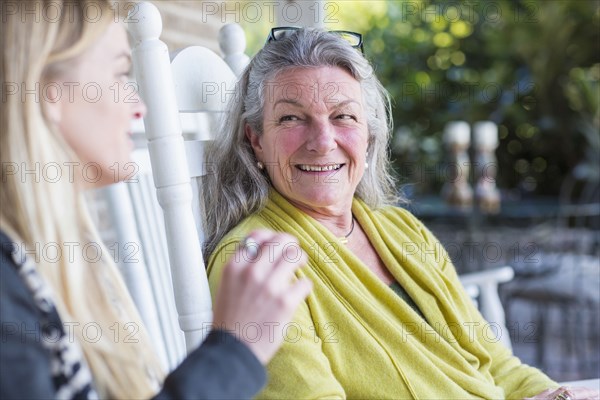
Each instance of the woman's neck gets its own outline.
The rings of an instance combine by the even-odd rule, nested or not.
[[[351,202],[347,205],[339,207],[339,206],[315,208],[309,207],[303,204],[300,204],[288,199],[289,202],[301,211],[312,217],[320,223],[336,236],[340,237],[344,237],[351,231],[354,219],[351,208]]]

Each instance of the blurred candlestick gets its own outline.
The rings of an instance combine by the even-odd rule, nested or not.
[[[494,149],[498,146],[498,129],[497,125],[493,122],[489,121],[481,121],[474,124],[473,129],[474,143],[475,147],[482,146]]]
[[[443,139],[448,155],[447,171],[451,171],[451,174],[446,174],[447,179],[442,189],[442,197],[450,204],[462,208],[468,208],[472,206],[473,198],[473,191],[468,182],[470,162],[467,151],[470,143],[470,128],[468,123],[464,121],[454,121],[446,124],[443,135]]]
[[[500,208],[500,195],[496,185],[496,178],[498,170],[497,160],[495,155],[495,151],[498,146],[498,128],[496,124],[490,121],[481,121],[474,124],[473,129],[473,133],[475,156],[475,168],[476,172],[475,195],[480,211],[488,213],[497,213]]]

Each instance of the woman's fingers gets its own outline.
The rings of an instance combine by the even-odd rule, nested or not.
[[[567,398],[573,400],[600,400],[600,392],[596,390],[587,388],[577,387],[570,387],[562,386],[557,389],[548,389],[532,397],[524,399],[527,400],[538,400],[536,399],[545,400],[554,400]]]
[[[262,281],[265,286],[270,287],[285,288],[286,284],[285,280],[289,281],[295,270],[306,264],[306,257],[297,240],[293,237],[287,234],[264,231],[253,231],[242,243],[242,247],[240,250],[242,258],[246,265],[242,267],[244,271],[245,278],[258,283]]]
[[[296,239],[289,235],[267,231],[253,231],[240,245],[231,259],[224,268],[219,290],[217,294],[214,310],[214,323],[216,327],[224,329],[240,328],[242,333],[247,325],[267,330],[274,326],[277,333],[272,339],[267,335],[259,335],[249,340],[242,334],[238,338],[245,342],[264,365],[274,354],[283,341],[280,329],[290,321],[296,309],[311,291],[313,284],[306,278],[295,280],[294,275],[295,271],[306,263],[306,256],[300,247]]]
[[[273,266],[268,261],[270,249],[275,243],[275,233],[267,230],[257,230],[252,232],[243,240],[236,244],[236,250],[234,255],[229,261],[225,267],[223,273],[236,275],[241,274],[247,275],[242,279],[249,279],[256,282],[262,281],[267,275]]]
[[[312,289],[312,282],[307,278],[302,278],[297,281],[288,289],[288,293],[286,297],[286,306],[292,314],[298,306],[310,293]]]
[[[268,277],[265,278],[264,289],[274,295],[286,290],[294,278],[294,273],[300,268],[305,265],[307,261],[307,257],[303,250],[300,247],[296,240],[286,242],[279,255],[279,258],[275,261]]]

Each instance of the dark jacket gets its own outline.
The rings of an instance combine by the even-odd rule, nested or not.
[[[57,387],[65,383],[52,376],[51,363],[55,355],[42,345],[41,337],[51,329],[63,329],[62,321],[54,308],[49,312],[40,309],[36,304],[30,291],[18,272],[18,267],[11,255],[13,246],[9,238],[0,231],[0,317],[1,329],[0,352],[0,399],[27,398],[34,399],[55,398]],[[210,333],[204,343],[194,351],[172,372],[167,376],[162,389],[155,397],[161,399],[174,399],[178,398],[195,399],[226,399],[252,398],[262,387],[266,380],[265,369],[247,347],[231,335],[223,331],[215,330]],[[93,388],[85,388],[73,394],[74,397],[86,398],[90,393],[94,393]]]

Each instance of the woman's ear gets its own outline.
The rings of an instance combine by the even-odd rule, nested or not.
[[[261,136],[257,135],[247,122],[244,126],[245,135],[250,143],[254,151],[256,157],[259,162],[262,158],[263,149],[262,148],[260,137]]]
[[[44,96],[43,107],[44,113],[50,122],[58,126],[62,118],[62,111],[61,92],[59,88],[55,85],[47,85],[44,91]]]

